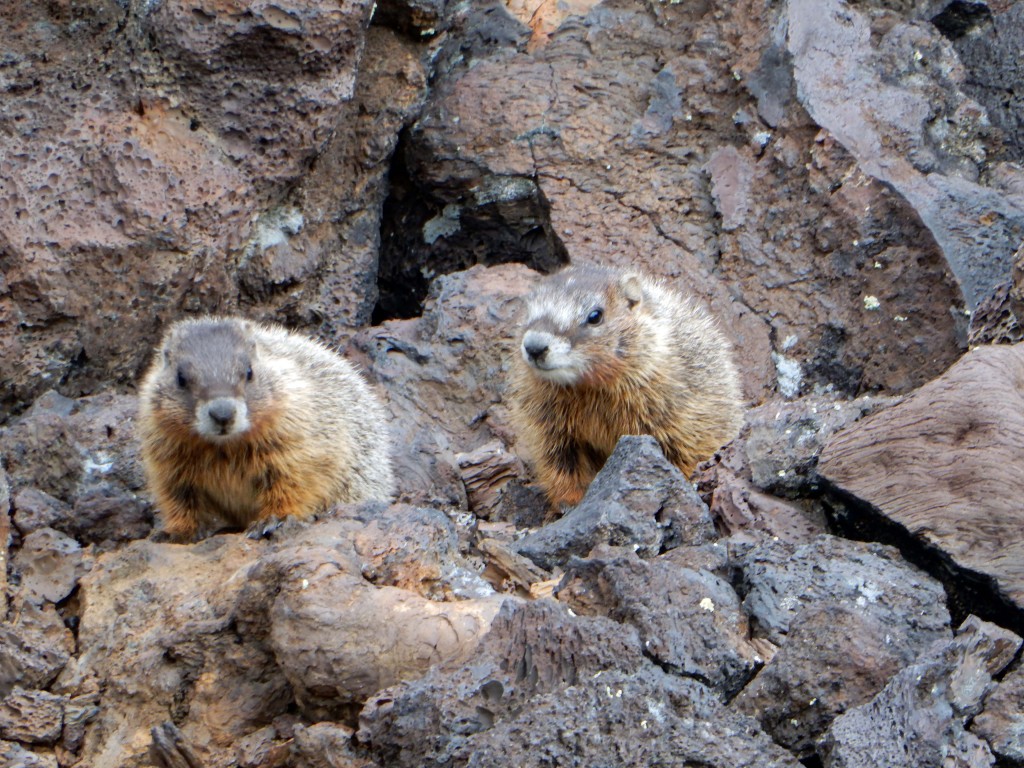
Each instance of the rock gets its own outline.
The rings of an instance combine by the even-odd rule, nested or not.
[[[471,452],[456,454],[456,459],[466,487],[469,510],[482,519],[497,519],[497,512],[503,491],[511,480],[525,475],[525,470],[519,458],[505,450],[501,442],[495,440]]]
[[[75,638],[65,626],[53,605],[46,604],[39,606],[28,603],[21,606],[14,616],[8,621],[0,621],[0,697],[6,696],[16,687],[27,689],[46,688],[58,676],[76,650]]]
[[[743,607],[751,618],[756,633],[779,645],[784,644],[792,622],[803,610],[828,605],[839,606],[879,621],[893,648],[919,648],[923,644],[948,636],[950,618],[945,606],[945,594],[939,582],[904,561],[894,548],[876,544],[855,542],[823,534],[808,544],[796,546],[782,542],[769,542],[753,548],[737,562],[742,575],[739,589],[744,596]]]
[[[26,749],[17,743],[0,740],[0,759],[4,760],[6,765],[17,766],[21,768],[57,768],[58,764],[56,756],[52,754],[39,754]]]
[[[289,765],[299,768],[367,768],[376,764],[358,755],[352,744],[352,729],[332,723],[317,723],[307,727],[297,727],[291,749]]]
[[[475,647],[480,636],[486,632],[501,603],[501,598],[438,603],[394,587],[373,587],[339,557],[334,548],[306,542],[281,549],[250,574],[245,600],[251,603],[263,600],[269,625],[268,644],[288,682],[301,712],[315,721],[342,717],[379,689],[419,675],[444,658],[465,658]],[[316,536],[323,542],[326,531],[321,527]]]
[[[256,304],[271,313],[281,305],[312,327],[323,308],[338,306],[338,315],[368,321],[374,299],[348,291],[345,282],[375,272],[375,244],[357,248],[378,228],[389,156],[402,123],[421,97],[425,82],[416,47],[387,31],[367,33],[372,2],[323,0],[301,4],[250,3],[238,14],[210,1],[132,6],[104,0],[79,13],[37,3],[5,9],[3,47],[8,54],[8,93],[0,118],[19,124],[0,143],[4,177],[12,180],[0,200],[0,227],[5,233],[5,277],[0,294],[0,352],[16,372],[3,381],[3,409],[26,402],[59,382],[65,393],[79,395],[108,380],[128,381],[136,376],[159,333],[159,326],[184,311],[229,310]],[[337,166],[317,169],[336,186],[328,196],[309,177],[314,160],[337,151]],[[343,148],[329,142],[339,124],[345,126]],[[368,58],[364,70],[368,85],[356,85],[358,66]],[[93,76],[97,65],[112,76],[98,83]],[[367,42],[390,36],[394,45]]]
[[[84,558],[81,545],[75,540],[50,528],[42,528],[28,535],[24,540],[21,548],[12,563],[13,571],[20,576],[22,598],[34,602],[45,600],[55,603],[61,602],[77,587],[78,581],[90,568]]]
[[[513,347],[513,328],[517,322],[522,296],[538,276],[517,264],[489,269],[477,268],[436,279],[422,317],[415,320],[393,320],[355,335],[350,346],[373,376],[388,390],[385,403],[394,417],[392,428],[395,474],[402,479],[402,498],[415,504],[430,503],[467,508],[466,491],[455,455],[469,453],[499,438],[510,444],[513,440],[502,398]]]
[[[396,766],[423,765],[435,761],[456,766],[479,766],[510,762],[526,766],[561,764],[667,764],[680,760],[700,760],[711,766],[797,766],[796,762],[757,731],[755,723],[724,711],[711,691],[695,681],[672,677],[643,659],[635,630],[602,618],[572,617],[566,609],[547,600],[523,604],[510,601],[503,606],[474,658],[464,664],[435,666],[423,679],[380,692],[362,711],[357,737],[381,763]],[[592,713],[581,719],[578,712]]]
[[[715,538],[714,526],[706,506],[680,471],[665,458],[656,441],[651,436],[623,436],[579,504],[558,520],[522,538],[517,550],[548,571],[564,563],[572,555],[583,557],[599,544],[633,546],[642,557],[654,557],[665,547],[683,544],[703,544]]]
[[[865,768],[899,765],[940,766],[953,755],[958,766],[991,766],[995,762],[988,746],[965,728],[965,723],[979,712],[986,697],[995,685],[992,679],[1012,660],[1021,644],[1021,638],[994,625],[970,617],[961,627],[953,640],[937,644],[915,663],[901,671],[871,701],[836,718],[822,742],[821,751],[824,768]]]
[[[52,745],[61,737],[65,697],[38,690],[27,690],[16,686],[0,702],[0,737],[30,744],[41,744]]]
[[[648,561],[642,560],[632,553],[592,556],[588,559],[571,561],[556,594],[579,615],[601,615],[636,628],[645,654],[666,671],[680,676],[699,680],[728,700],[744,686],[762,661],[748,642],[749,628],[746,616],[740,609],[740,599],[728,583],[708,572],[683,567],[672,558],[678,549]]]
[[[893,187],[911,204],[942,250],[971,310],[999,283],[1009,278],[1012,256],[1024,235],[1024,195],[986,184],[979,176],[986,159],[988,120],[984,108],[961,91],[968,78],[952,47],[933,25],[895,22],[882,36],[872,36],[870,16],[837,0],[821,5],[808,0],[794,0],[788,4],[788,48],[801,101],[818,124],[832,133],[857,160],[864,172]],[[1024,183],[1024,171],[1019,168],[1009,172],[1018,185]],[[984,237],[976,228],[984,216]]]
[[[137,406],[135,397],[109,392],[73,401],[51,392],[41,397],[26,414],[0,431],[0,452],[4,452],[13,481],[16,522],[24,535],[47,525],[82,542],[93,543],[129,540],[147,535],[152,529],[152,506],[141,496],[144,480],[133,427]]]
[[[7,613],[8,599],[8,556],[11,543],[11,528],[10,489],[6,473],[0,462],[0,617],[5,617]]]
[[[818,491],[820,480],[817,474],[817,466],[821,452],[828,438],[837,431],[897,401],[891,398],[865,396],[852,401],[839,401],[822,397],[808,397],[789,403],[770,403],[749,411],[746,417],[747,426],[737,443],[746,461],[741,461],[756,488],[778,495],[804,495]]]
[[[450,571],[457,567],[458,553],[458,541],[455,526],[444,513],[434,509],[399,506],[387,509],[354,532],[352,541],[356,554],[362,559],[361,576],[374,585],[400,587],[431,599],[443,599],[450,590]]]
[[[915,658],[929,643],[922,635],[917,644],[899,644],[877,616],[825,603],[808,607],[793,618],[784,644],[757,675],[730,704],[731,708],[758,720],[775,742],[803,758],[813,756],[815,743],[836,716],[870,700],[892,677]]]
[[[13,499],[14,523],[20,534],[24,537],[40,529],[59,526],[67,528],[72,524],[73,516],[71,506],[45,492],[33,487],[27,487],[18,492]]]
[[[910,533],[919,542],[938,551],[958,567],[983,575],[994,583],[998,592],[1019,609],[1024,608],[1024,544],[1018,535],[1023,521],[1019,500],[1019,469],[1024,460],[1024,346],[978,348],[968,353],[943,376],[917,390],[905,402],[867,418],[833,437],[823,450],[819,473],[837,488],[869,504]]]
[[[975,717],[970,729],[973,733],[986,741],[994,754],[1012,766],[1013,762],[1024,763],[1024,667],[1018,665],[1003,678],[995,690],[985,701],[984,710]]]
[[[951,42],[965,71],[963,90],[984,106],[991,124],[1000,131],[1007,157],[1017,163],[1024,161],[1024,121],[1021,117],[1021,109],[1024,104],[1024,68],[1017,53],[1024,42],[1024,10],[1016,3],[951,3],[932,20]],[[959,23],[940,24],[942,17]]]

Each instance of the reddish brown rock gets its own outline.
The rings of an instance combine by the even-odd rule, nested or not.
[[[919,389],[904,402],[873,415],[834,436],[824,448],[819,473],[838,488],[870,504],[922,542],[937,549],[958,566],[990,577],[1001,594],[1019,608],[1024,607],[1024,547],[1019,534],[1023,521],[1019,500],[1020,468],[1024,461],[1024,349],[1021,345],[980,348],[969,352],[943,376]]]
[[[0,348],[15,372],[0,381],[0,403],[18,409],[48,387],[72,394],[94,391],[111,378],[124,383],[137,377],[163,324],[182,313],[243,308],[321,329],[329,339],[350,334],[354,326],[368,322],[374,306],[379,224],[389,158],[403,123],[420,108],[426,82],[418,46],[382,29],[366,32],[373,4],[362,0],[274,4],[262,0],[232,5],[209,0],[196,4],[175,2],[130,7],[110,1],[79,9],[37,2],[4,8],[2,29],[9,61],[1,119],[15,127],[2,139],[3,176],[11,181],[0,198],[0,252],[5,275],[0,287]]]

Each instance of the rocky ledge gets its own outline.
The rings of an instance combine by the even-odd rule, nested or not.
[[[1024,579],[1020,493],[1024,479],[1024,122],[1024,3],[1005,0],[694,2],[484,0],[32,2],[0,7],[0,554],[0,764],[33,768],[653,765],[854,767],[1024,766]],[[213,310],[287,323],[342,349],[376,386],[388,410],[401,493],[394,503],[340,506],[309,522],[289,521],[254,538],[227,531],[188,546],[161,542],[137,457],[135,382],[166,321]],[[505,388],[524,291],[559,264],[588,261],[643,267],[707,303],[736,347],[748,407],[741,435],[685,479],[645,436],[625,437],[576,508],[548,509],[510,425]]]

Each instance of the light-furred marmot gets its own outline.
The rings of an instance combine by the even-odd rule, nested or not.
[[[553,504],[577,504],[622,435],[648,434],[656,438],[667,458],[689,477],[696,465],[737,435],[742,420],[740,383],[728,341],[705,311],[658,280],[640,273],[586,265],[569,267],[543,280],[528,298],[521,345],[513,368],[512,411],[518,434],[533,461],[539,480]]]
[[[388,498],[393,490],[387,422],[382,405],[351,364],[322,344],[278,326],[259,324],[231,316],[183,320],[169,327],[140,388],[140,439],[148,483],[162,514],[164,531],[175,539],[190,539],[207,526],[222,522],[243,527],[259,520],[287,516],[306,517],[335,503]]]

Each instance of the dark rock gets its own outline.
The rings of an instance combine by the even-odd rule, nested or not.
[[[921,388],[901,404],[871,416],[831,438],[823,452],[819,468],[821,475],[841,490],[873,506],[921,542],[935,548],[956,565],[992,579],[999,593],[1019,608],[1024,608],[1024,543],[1018,534],[1024,521],[1019,500],[1020,468],[1024,463],[1024,346],[983,347],[969,352],[943,376]]]
[[[145,536],[152,530],[152,508],[141,495],[144,479],[133,429],[137,406],[135,397],[111,393],[101,394],[72,401],[51,393],[40,398],[30,411],[8,426],[0,429],[0,451],[5,454],[13,483],[16,521],[25,535],[44,524],[83,542],[122,541]]]
[[[940,583],[904,561],[894,548],[822,535],[810,543],[796,546],[782,542],[771,542],[755,547],[738,561],[742,576],[741,592],[744,596],[743,606],[754,623],[755,631],[777,645],[784,643],[793,620],[805,609],[835,605],[877,620],[890,637],[888,641],[896,649],[921,647],[925,643],[948,636],[950,618],[945,606],[945,594]]]
[[[572,560],[557,592],[558,599],[581,615],[601,615],[636,628],[645,655],[669,673],[699,680],[713,689],[726,701],[744,686],[762,661],[747,641],[749,630],[746,616],[740,608],[740,599],[728,583],[708,572],[683,567],[673,560],[674,551],[645,562],[632,553]]]
[[[988,746],[964,727],[981,709],[984,701],[995,685],[993,678],[1012,660],[1021,644],[1019,636],[971,616],[961,627],[953,640],[937,644],[915,663],[902,670],[871,701],[836,718],[822,742],[820,750],[825,768],[867,768],[898,765],[941,766],[954,754],[957,766],[991,766],[994,760]]]
[[[543,568],[550,570],[564,563],[571,556],[586,556],[596,545],[633,546],[642,557],[654,557],[665,547],[703,544],[715,538],[714,526],[707,508],[690,483],[674,465],[667,461],[655,440],[649,436],[624,436],[591,484],[581,502],[558,520],[524,537],[518,544],[518,550]]]
[[[708,766],[797,766],[796,762],[759,733],[752,721],[734,717],[722,708],[711,691],[695,681],[672,677],[644,660],[635,631],[603,618],[572,617],[566,609],[547,600],[530,603],[506,603],[473,659],[461,665],[436,666],[424,678],[383,691],[368,702],[361,715],[357,736],[383,764],[398,766],[424,765],[434,761],[455,766],[482,766],[507,761],[511,755],[522,765],[670,764],[679,758],[701,760]],[[593,712],[591,717],[579,718],[580,711]]]
[[[52,605],[37,606],[25,603],[10,621],[0,621],[0,697],[5,696],[17,685],[25,689],[43,688],[49,685],[58,675],[68,662],[75,650],[75,640]]]
[[[21,597],[26,600],[37,602],[45,600],[55,603],[61,602],[77,587],[78,581],[90,568],[84,557],[81,545],[75,540],[49,528],[42,528],[28,535],[24,540],[21,548],[13,560],[13,571],[20,577]]]
[[[802,757],[812,756],[816,742],[836,716],[870,700],[893,675],[913,660],[931,641],[922,636],[918,644],[900,644],[879,618],[868,613],[826,603],[808,607],[793,618],[784,644],[765,666],[730,705],[732,709],[755,718],[777,743]]]
[[[1018,55],[1024,40],[1024,9],[1015,3],[950,2],[946,9],[932,20],[951,41],[966,72],[964,91],[983,105],[993,126],[1000,130],[1007,158],[1017,163],[1024,161],[1024,68]],[[943,25],[942,20],[953,22]]]
[[[984,710],[975,717],[970,729],[973,733],[986,741],[994,753],[1009,764],[1024,763],[1024,667],[1019,664],[1003,678],[996,689],[985,701]]]
[[[72,698],[67,701],[64,708],[63,727],[61,738],[61,743],[65,750],[76,753],[81,749],[84,740],[87,725],[100,713],[100,695],[96,693],[90,693]]]
[[[828,438],[837,431],[896,401],[892,399],[867,396],[851,401],[836,400],[820,397],[808,397],[789,403],[770,403],[749,411],[746,417],[747,426],[736,443],[747,461],[742,463],[748,470],[753,485],[762,490],[779,495],[804,495],[818,491],[819,481],[816,470],[821,452]]]
[[[26,690],[17,686],[0,701],[0,737],[30,744],[41,744],[52,745],[61,737],[64,709],[66,698],[39,690]]]
[[[13,501],[14,524],[23,537],[28,535],[39,529],[60,527],[69,528],[73,523],[72,510],[71,506],[45,492],[33,487],[23,489],[16,494]]]

